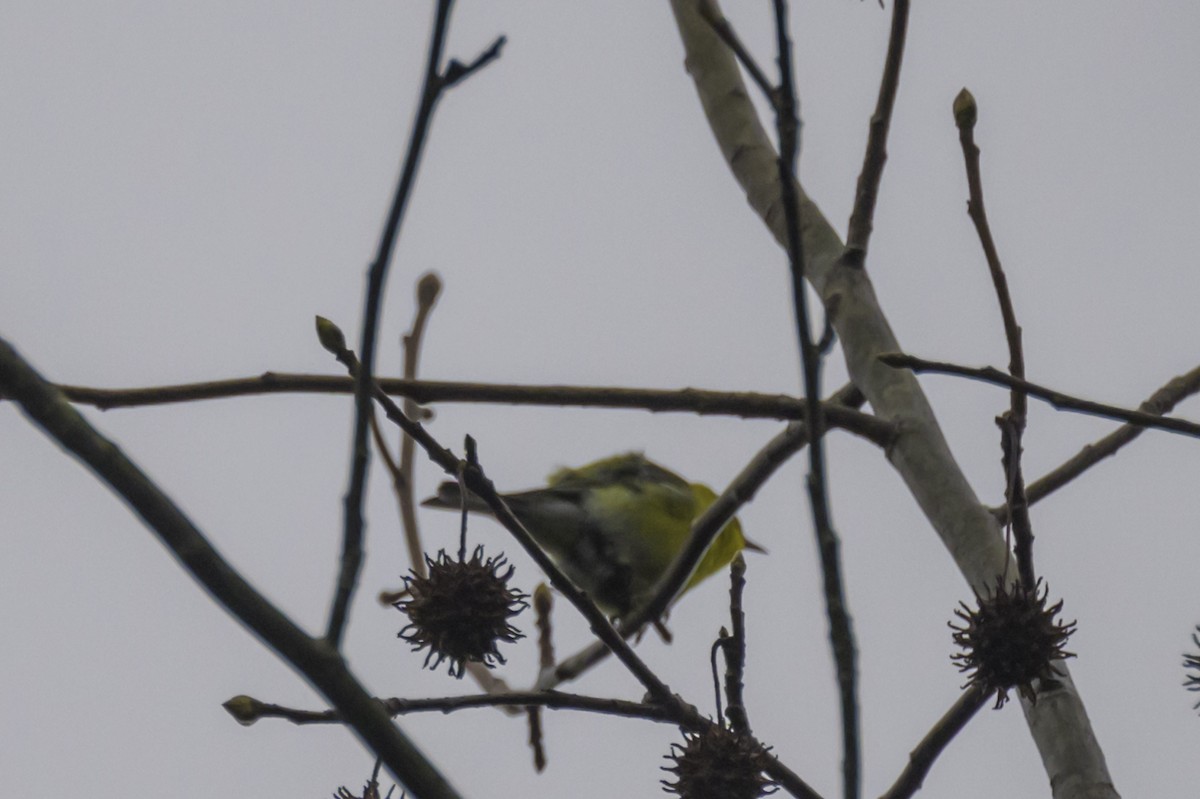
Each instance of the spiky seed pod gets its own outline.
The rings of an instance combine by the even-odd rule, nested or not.
[[[451,559],[443,549],[434,560],[426,556],[428,577],[420,577],[414,573],[404,578],[409,597],[393,604],[408,616],[410,622],[398,634],[412,645],[414,651],[429,648],[423,665],[435,670],[443,661],[449,661],[449,674],[459,678],[463,676],[465,662],[481,662],[490,668],[506,661],[496,648],[500,641],[512,643],[524,636],[508,621],[527,607],[527,595],[507,586],[514,569],[503,556],[484,559],[482,546],[476,548],[469,560]]]
[[[1186,675],[1184,685],[1189,691],[1200,691],[1200,652],[1195,653],[1185,653],[1183,663],[1185,671],[1192,672]],[[1200,635],[1194,632],[1191,638],[1198,648],[1200,648]],[[1200,700],[1193,705],[1193,710],[1200,710]],[[1200,633],[1200,624],[1196,629]]]
[[[672,744],[672,753],[666,757],[675,765],[662,767],[676,776],[674,781],[662,781],[665,790],[686,799],[754,799],[774,792],[778,787],[762,773],[769,763],[768,751],[749,736],[738,735],[724,727],[713,724],[700,733],[684,732],[684,745]]]
[[[333,799],[380,799],[379,786],[378,782],[373,779],[365,784],[361,797],[353,794],[344,786],[339,787],[333,796]]]
[[[955,643],[965,651],[951,656],[961,672],[969,672],[967,685],[977,685],[986,691],[997,691],[996,709],[1000,708],[1008,699],[1008,690],[1015,688],[1031,702],[1037,701],[1032,682],[1036,679],[1049,679],[1060,675],[1051,662],[1075,656],[1062,648],[1075,628],[1075,621],[1063,625],[1057,618],[1063,604],[1062,600],[1047,608],[1048,589],[1039,579],[1032,589],[1019,585],[1007,586],[1002,577],[997,577],[995,589],[982,597],[976,592],[977,609],[973,610],[964,603],[953,612],[965,623],[962,627],[949,622]]]

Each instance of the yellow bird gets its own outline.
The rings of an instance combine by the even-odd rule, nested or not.
[[[686,543],[693,521],[717,499],[714,490],[703,484],[693,483],[633,452],[609,457],[575,469],[563,468],[550,475],[547,487],[501,495],[538,544],[557,565],[611,617],[621,619],[649,598],[650,591]],[[738,519],[733,519],[721,530],[683,589],[685,591],[729,564],[741,549],[764,550],[744,537]],[[422,506],[460,510],[464,502],[457,482],[446,482]],[[476,496],[467,497],[467,510],[488,514],[489,508]]]

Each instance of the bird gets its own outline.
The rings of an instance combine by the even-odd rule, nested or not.
[[[650,598],[652,589],[687,541],[693,521],[716,500],[716,492],[702,483],[692,483],[634,451],[605,458],[577,468],[560,468],[549,476],[546,487],[500,495],[534,540],[577,587],[587,593],[609,617],[620,622]],[[710,546],[679,595],[728,565],[741,550],[766,551],[745,538],[737,518],[729,520]],[[459,482],[442,482],[435,495],[423,501],[421,506],[491,514],[482,499],[470,493],[464,501]]]

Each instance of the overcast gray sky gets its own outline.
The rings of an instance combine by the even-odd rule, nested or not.
[[[311,332],[314,313],[357,331],[365,272],[393,186],[419,86],[431,2],[6,2],[0,21],[0,332],[53,381],[118,388],[251,375],[268,370],[340,374]],[[798,392],[799,379],[785,261],[730,179],[699,111],[667,3],[459,3],[448,52],[468,60],[504,32],[504,57],[449,95],[439,110],[388,288],[380,368],[395,370],[417,275],[435,268],[447,283],[429,332],[422,371],[430,378]],[[899,340],[915,354],[979,365],[1007,362],[998,311],[965,207],[966,186],[949,104],[964,84],[977,95],[988,207],[1023,327],[1029,377],[1079,395],[1131,406],[1200,361],[1200,225],[1199,7],[1192,3],[976,2],[916,3],[868,268]],[[120,502],[9,407],[0,407],[0,782],[11,795],[328,796],[339,783],[358,789],[373,763],[349,733],[268,721],[244,730],[219,705],[233,694],[316,708],[316,695],[204,595]],[[1200,727],[1178,663],[1200,614],[1200,442],[1151,433],[1034,509],[1038,568],[1079,626],[1072,669],[1119,789],[1125,796],[1193,796]],[[168,490],[235,565],[310,631],[323,625],[334,574],[348,459],[350,404],[344,397],[278,396],[86,414]],[[866,796],[879,794],[959,691],[945,620],[968,589],[894,472],[872,447],[833,433],[828,451],[834,509],[861,651]],[[824,796],[838,795],[840,731],[800,461],[788,466],[740,515],[749,534],[772,552],[749,561],[747,701],[755,731]],[[467,796],[654,796],[673,728],[560,712],[546,714],[548,771],[533,774],[522,722],[481,709],[399,722]],[[430,429],[450,446],[470,432],[500,487],[529,488],[553,468],[635,448],[691,477],[723,486],[779,427],[775,423],[624,412],[442,405]],[[800,177],[832,222],[845,231],[891,14],[866,1],[799,3],[792,14],[805,130]],[[473,690],[421,664],[395,636],[403,619],[372,599],[407,569],[392,501],[378,472],[371,490],[368,559],[346,645],[351,664],[378,695],[427,696]],[[932,772],[922,796],[1049,796],[1047,782],[1017,705],[979,715]],[[985,502],[1002,493],[993,417],[1007,405],[1004,392],[950,378],[923,378],[954,451]],[[711,581],[673,611],[674,646],[648,636],[639,649],[675,690],[711,713],[707,649],[726,616],[724,579]],[[1114,425],[1032,406],[1025,473],[1038,476]],[[730,3],[726,11],[768,67],[769,3]],[[571,687],[586,693],[639,698],[635,681],[610,661]],[[528,589],[538,574],[492,524],[477,523],[472,535],[506,549]],[[586,642],[586,627],[565,605],[555,617],[560,653]],[[531,681],[537,657],[530,642],[507,649],[511,683]],[[454,541],[453,515],[421,516],[431,547]],[[846,373],[835,354],[826,379],[834,389]],[[418,490],[429,492],[439,476],[423,466]],[[1200,419],[1196,399],[1178,411]]]

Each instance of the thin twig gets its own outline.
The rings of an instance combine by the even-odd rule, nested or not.
[[[546,583],[540,582],[533,592],[533,606],[538,634],[539,668],[544,669],[552,667],[555,661],[555,655],[551,617],[553,602],[552,591]]]
[[[345,511],[341,562],[325,635],[336,649],[340,644],[361,565],[364,520],[362,508],[368,476],[369,450],[367,439],[374,389],[373,372],[381,303],[390,261],[413,186],[435,108],[444,91],[497,57],[504,40],[502,36],[467,68],[454,62],[444,75],[440,71],[453,0],[439,0],[435,14],[420,103],[416,114],[399,180],[374,259],[368,271],[359,353],[361,367],[356,376],[355,415],[349,485],[344,501]]]
[[[750,392],[727,392],[688,388],[674,390],[556,385],[524,385],[380,378],[376,381],[386,394],[408,398],[421,404],[463,402],[562,407],[595,407],[645,410],[788,420],[803,420],[806,401],[785,395]],[[139,388],[113,389],[67,385],[57,386],[69,400],[104,410],[282,393],[349,394],[354,391],[354,380],[346,377],[268,372],[256,377]],[[894,429],[889,423],[851,408],[831,407],[825,409],[825,425],[846,430],[883,446],[891,440]]]
[[[954,738],[989,699],[990,693],[972,684],[959,698],[910,754],[908,763],[895,782],[880,799],[908,799],[920,788],[937,758]]]
[[[718,654],[722,650],[729,635],[727,630],[722,626],[717,638],[710,647],[709,657],[710,661],[710,674],[713,684],[716,721],[717,726],[725,726],[725,719],[722,698],[721,683],[718,668]]]
[[[980,164],[980,150],[975,142],[973,133],[979,112],[974,97],[964,87],[955,99],[953,109],[964,159],[969,195],[967,210],[981,244],[999,305],[1010,356],[1009,373],[1020,380],[1026,378],[1022,346],[1022,331],[1017,321],[1007,281],[987,217],[983,194]],[[1025,418],[1025,395],[1014,388],[1011,400],[1014,415]]]
[[[701,2],[697,7],[698,13],[712,28],[714,32],[729,48],[768,101],[774,104],[776,100],[777,88],[771,84],[769,79],[737,35],[728,19],[716,8],[709,4]]]
[[[377,757],[374,764],[369,784],[374,788],[376,799],[378,798],[378,793],[379,777],[382,766],[382,760]]]
[[[901,353],[886,353],[879,356],[880,362],[895,368],[906,368],[918,373],[929,372],[959,376],[1020,390],[1026,394],[1045,401],[1057,409],[1124,421],[1143,428],[1152,428],[1179,433],[1193,437],[1200,437],[1200,424],[1175,417],[1165,417],[1142,411],[1136,411],[1077,398],[1028,381],[1015,378],[1002,371],[990,366],[978,368],[944,362],[932,361]]]
[[[340,565],[327,625],[326,637],[335,648],[340,646],[363,557],[362,545],[364,525],[363,508],[369,471],[368,429],[373,407],[371,398],[375,352],[381,305],[387,272],[434,110],[442,88],[440,73],[442,56],[453,0],[439,0],[435,15],[421,97],[401,174],[374,258],[368,272],[359,350],[359,367],[355,373],[355,422],[353,426],[349,483],[344,500],[343,542]]]
[[[1005,494],[1008,508],[1012,510],[1010,519],[1014,551],[1020,582],[1029,589],[1037,584],[1033,558],[1033,533],[1021,462],[1024,419],[1016,416],[1016,412],[1011,409],[995,419],[1001,434],[1002,467],[1005,478]]]
[[[669,724],[701,732],[713,723],[681,703],[667,706],[651,703],[604,698],[554,691],[516,691],[505,694],[487,694],[419,699],[391,698],[371,701],[391,716],[422,712],[448,713],[466,709],[502,706],[535,706],[548,709],[576,710]],[[239,696],[225,703],[227,710],[236,705],[240,711],[234,715],[244,724],[252,724],[263,718],[281,718],[298,725],[315,724],[337,724],[342,722],[336,711],[310,711],[262,702],[247,696]],[[821,799],[820,795],[773,755],[769,755],[766,772],[792,795],[804,799]]]
[[[385,394],[377,381],[373,381],[375,401],[382,407],[388,419],[399,426],[405,434],[413,438],[433,461],[447,474],[453,476],[457,475],[462,463],[450,450],[443,447],[425,429],[421,423],[406,416],[398,405]],[[344,365],[353,378],[359,373],[359,362],[354,352],[347,347],[344,336],[339,328],[327,318],[316,317],[316,328],[321,345]]]
[[[969,91],[963,88],[954,100],[953,112],[963,154],[968,187],[967,210],[981,244],[1001,313],[1009,355],[1009,374],[1018,379],[1025,379],[1025,369],[1021,328],[1017,321],[1008,283],[990,227],[984,201],[980,162],[980,150],[974,139],[974,129],[978,116],[977,104]],[[1027,396],[1015,387],[1010,393],[1010,410],[996,420],[1001,432],[1006,503],[1011,510],[1010,520],[1020,581],[1028,588],[1036,584],[1033,556],[1033,534],[1021,463],[1023,448],[1022,440],[1027,422]]]
[[[533,753],[534,768],[537,773],[543,772],[547,764],[547,760],[544,747],[541,708],[534,706],[525,706],[528,728],[528,742]]]
[[[746,638],[745,617],[743,609],[743,593],[746,582],[745,578],[746,564],[740,552],[731,564],[730,575],[731,579],[730,598],[731,634],[722,637],[724,658],[726,665],[724,685],[728,708],[727,715],[731,729],[738,734],[749,735],[751,731],[744,699],[744,677],[746,650]]]
[[[820,795],[800,777],[786,766],[772,753],[768,752],[768,764],[764,771],[781,787],[790,794],[798,799],[821,799]]]
[[[1113,455],[1125,445],[1137,438],[1146,429],[1143,425],[1126,424],[1115,431],[1092,443],[1086,445],[1076,454],[1062,464],[1028,485],[1026,490],[1027,500],[1031,505],[1043,499],[1068,483],[1102,460]],[[1189,396],[1200,392],[1200,366],[1189,372],[1174,378],[1139,406],[1140,411],[1159,417],[1174,408],[1176,404]],[[1009,508],[1005,505],[991,510],[1002,523],[1007,521]]]
[[[383,759],[394,776],[419,796],[449,798],[459,796],[440,773],[400,731],[361,686],[338,653],[324,640],[309,636],[262,595],[214,549],[203,534],[163,492],[115,444],[101,435],[50,385],[4,341],[0,339],[0,387],[21,406],[34,423],[93,470],[97,478],[112,488],[172,553],[186,571],[221,605],[308,680],[343,716],[368,747]]]
[[[534,590],[532,603],[538,635],[539,671],[552,667],[555,660],[551,615],[553,604],[552,590],[545,582],[540,582]],[[540,709],[534,706],[526,706],[529,728],[529,742],[533,750],[535,769],[539,773],[544,770],[547,760],[543,744],[542,723]]]
[[[502,48],[506,42],[506,37],[502,35],[496,38],[490,46],[476,57],[470,64],[464,65],[456,59],[451,59],[444,73],[441,77],[441,86],[443,90],[451,87],[467,78],[475,72],[481,69],[500,56]]]
[[[385,469],[392,478],[393,490],[398,497],[403,489],[405,482],[399,463],[392,455],[385,440],[381,426],[376,415],[372,414],[370,418],[370,430],[373,443],[383,462]],[[377,598],[382,606],[391,606],[408,595],[407,589],[403,587],[389,590],[385,589],[381,590]],[[410,568],[414,574],[422,577],[426,575],[427,569],[423,556],[417,561],[413,562]]]
[[[389,475],[407,548],[410,568],[417,577],[425,577],[427,570],[425,564],[425,548],[421,546],[421,536],[416,519],[416,504],[413,498],[413,457],[415,450],[413,439],[400,433],[400,460],[392,458],[375,414],[371,414],[371,437]],[[443,284],[434,272],[427,272],[418,283],[416,290],[416,309],[412,330],[403,339],[404,360],[402,369],[405,380],[415,380],[421,349],[421,343],[430,314]],[[468,661],[462,664],[485,691],[488,680],[480,680],[481,675],[491,674],[490,669],[480,663]],[[384,590],[379,593],[379,605],[391,606],[408,593],[402,588],[395,590]],[[418,419],[422,406],[409,398],[403,404],[404,413],[412,419]],[[353,377],[348,380],[353,386]]]
[[[425,712],[449,713],[469,709],[497,707],[568,709],[674,724],[680,723],[679,716],[670,709],[660,705],[552,691],[512,691],[508,692],[417,699],[391,698],[374,700],[390,717]],[[226,706],[237,703],[239,710],[236,716],[242,724],[252,724],[261,719],[278,718],[299,725],[344,723],[337,710],[316,711],[293,708],[242,696],[228,701]]]
[[[906,39],[907,24],[909,13],[909,0],[894,0],[892,18],[887,51],[875,110],[870,120],[867,145],[855,195],[854,207],[849,222],[843,259],[847,264],[862,267],[865,263],[869,240],[873,229],[873,218],[883,171],[887,158],[887,140],[897,92]]]
[[[513,690],[506,681],[499,677],[483,663],[468,660],[464,665],[468,673],[480,687],[484,691],[490,694],[504,694]],[[500,709],[508,715],[515,716],[521,715],[521,709],[506,706]]]
[[[776,43],[781,82],[774,111],[779,142],[779,177],[785,214],[787,251],[790,266],[792,294],[803,374],[809,444],[809,468],[807,486],[822,569],[824,594],[838,685],[842,725],[843,763],[843,794],[846,799],[857,799],[860,793],[860,747],[857,690],[857,655],[852,622],[847,606],[839,553],[840,543],[833,525],[828,496],[823,440],[825,430],[820,397],[821,373],[823,362],[821,349],[812,339],[805,276],[805,255],[800,231],[803,225],[802,210],[798,195],[796,163],[799,155],[799,122],[787,19],[787,0],[774,0]]]
[[[424,576],[425,566],[416,512],[416,505],[413,492],[415,443],[408,435],[400,434],[400,461],[393,480],[400,513],[403,534],[412,568],[418,576]],[[441,282],[436,273],[430,272],[422,276],[418,282],[416,291],[417,307],[410,332],[403,337],[403,377],[407,380],[414,380],[417,374],[422,343],[427,324],[441,290]],[[402,407],[407,417],[416,418],[421,406],[411,399],[406,399]]]

